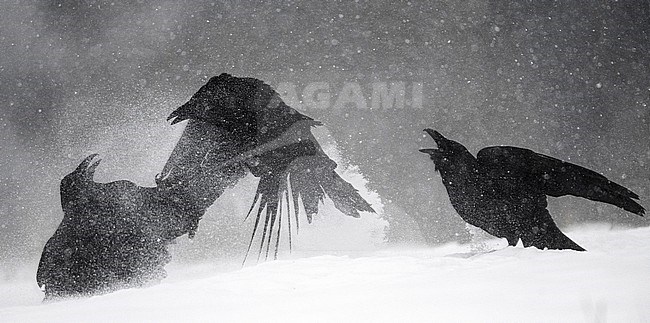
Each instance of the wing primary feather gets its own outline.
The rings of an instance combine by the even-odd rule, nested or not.
[[[269,219],[269,215],[267,201],[266,195],[263,195],[260,202],[260,204],[259,213],[261,217],[261,209],[262,211],[264,205],[265,207],[264,208],[268,210],[267,211],[265,215],[264,227],[262,233],[261,241],[257,259],[258,263],[261,256],[263,249],[264,243],[266,238],[266,234],[268,229]]]
[[[278,210],[278,217],[277,215],[278,220],[278,224],[276,242],[274,257],[274,260],[277,260],[278,254],[279,246],[281,231],[281,227],[282,221],[281,223],[282,217],[282,196],[279,197]]]
[[[244,220],[244,222],[248,219],[257,202],[260,195],[259,190],[255,195],[251,206]],[[262,206],[261,204],[260,207]]]
[[[296,224],[296,232],[298,235],[299,231],[299,203],[300,195],[299,190],[295,189],[296,186],[294,184],[294,179],[290,174],[289,177],[291,185],[291,192],[293,200],[294,216],[295,216]]]
[[[253,241],[256,234],[256,231],[258,227],[260,220],[261,213],[262,209],[262,205],[260,204],[258,208],[257,214],[255,222],[249,243],[244,259],[242,266],[244,265],[246,261],[252,246]],[[257,194],[256,196],[256,201],[257,199]],[[259,260],[259,255],[258,257],[258,262]]]
[[[288,232],[289,250],[290,254],[292,251],[292,242],[291,221],[291,213],[289,197],[289,190],[288,192],[289,187],[287,185],[287,191],[282,195],[286,198],[285,199],[287,207],[287,220]]]
[[[265,257],[265,260],[267,260],[271,243],[271,241],[273,233],[273,229],[276,221],[277,210],[277,196],[272,196],[271,204],[267,207],[267,219],[269,219],[270,225],[268,228],[268,232],[265,227],[265,230],[268,235],[267,238],[267,245]]]

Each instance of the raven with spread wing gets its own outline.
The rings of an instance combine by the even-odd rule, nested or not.
[[[509,245],[515,246],[521,238],[524,247],[532,246],[542,249],[571,249],[583,252],[585,250],[562,233],[552,219],[547,209],[547,196],[557,197],[571,195],[611,204],[643,217],[645,209],[635,201],[639,198],[637,194],[591,170],[525,149],[507,146],[484,147],[475,157],[461,144],[443,137],[439,132],[429,129],[424,129],[435,141],[437,148],[419,150],[429,155],[447,190],[453,207],[466,222],[482,229],[494,236],[507,239]]]
[[[348,216],[359,217],[359,212],[374,212],[371,206],[360,196],[355,188],[340,177],[335,171],[337,164],[325,154],[311,132],[311,127],[322,124],[286,105],[269,85],[255,78],[240,78],[224,73],[212,78],[195,93],[189,101],[171,113],[168,119],[174,124],[189,119],[188,127],[204,134],[217,130],[228,134],[228,151],[237,155],[229,160],[213,161],[213,156],[221,156],[225,152],[222,146],[217,145],[187,157],[187,149],[175,150],[160,176],[160,186],[177,187],[176,173],[185,178],[194,178],[186,172],[202,168],[217,169],[224,167],[244,167],[260,180],[249,214],[257,207],[254,229],[249,245],[250,250],[258,228],[262,228],[259,258],[265,243],[267,258],[274,233],[276,257],[281,232],[283,199],[288,211],[292,204],[295,226],[299,225],[299,201],[301,200],[310,223],[313,215],[318,212],[319,204],[327,196],[332,200],[336,208]],[[211,142],[205,135],[190,135],[186,127],[184,135],[188,142]],[[291,212],[287,212],[288,241],[291,247]],[[196,189],[210,189],[211,184],[204,180]],[[187,165],[183,169],[179,174],[178,165]],[[188,147],[191,152],[197,149]]]

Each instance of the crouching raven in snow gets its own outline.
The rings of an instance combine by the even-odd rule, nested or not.
[[[95,182],[92,177],[100,161],[94,154],[87,157],[74,171],[63,178],[60,185],[61,203],[64,215],[62,222],[44,247],[37,273],[37,282],[44,290],[46,300],[103,293],[122,288],[145,286],[159,281],[165,277],[164,266],[171,260],[166,246],[179,236],[194,231],[202,211],[191,203],[180,203],[168,193],[153,187],[142,187],[125,180],[106,183]]]
[[[555,224],[547,209],[547,195],[555,197],[571,195],[611,204],[641,216],[645,213],[644,208],[633,200],[639,198],[637,194],[591,170],[525,149],[508,146],[487,147],[480,150],[476,158],[461,144],[443,137],[439,132],[429,129],[424,129],[435,141],[437,148],[419,150],[429,155],[440,174],[454,208],[467,223],[479,227],[494,236],[507,239],[509,245],[514,246],[521,239],[524,247],[534,246],[540,249],[571,249],[584,252],[584,249],[563,234]]]
[[[175,149],[178,158],[178,150],[187,150],[188,146],[194,147],[184,164],[175,163],[176,159],[169,158],[168,164],[181,168],[190,167],[184,172],[178,172],[164,180],[158,179],[157,187],[143,187],[126,180],[103,183],[94,182],[93,176],[100,162],[94,154],[89,156],[71,173],[64,177],[60,184],[61,203],[64,215],[62,222],[44,247],[37,272],[37,283],[45,291],[45,300],[100,294],[119,289],[153,285],[167,276],[164,267],[171,259],[167,247],[177,238],[186,234],[192,239],[197,230],[199,221],[205,212],[223,192],[226,188],[233,185],[247,173],[237,165],[228,165],[217,168],[192,167],[188,160],[197,163],[202,163],[202,157],[190,154],[220,147],[222,153],[211,157],[213,163],[234,158],[237,151],[227,144],[230,136],[222,131],[208,126],[198,130],[189,126],[184,132],[204,137],[204,141],[187,142],[186,137],[181,138]],[[170,185],[171,180],[183,185]]]

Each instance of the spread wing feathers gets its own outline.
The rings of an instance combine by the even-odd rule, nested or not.
[[[638,195],[626,188],[589,169],[522,148],[507,146],[486,147],[478,153],[477,158],[481,168],[483,168],[488,176],[493,178],[508,177],[520,177],[532,183],[537,183],[544,194],[556,197],[567,195],[571,195],[611,204],[641,216],[645,215],[645,209],[635,201],[639,199]]]
[[[253,210],[259,199],[259,204],[253,230],[246,255],[249,253],[258,228],[262,219],[262,216],[265,209],[264,221],[258,256],[258,261],[261,255],[266,242],[266,251],[265,258],[268,258],[271,242],[273,230],[277,217],[279,221],[278,226],[276,240],[275,258],[277,255],[278,248],[281,232],[281,218],[282,212],[281,208],[282,200],[280,194],[281,181],[286,183],[286,180],[275,174],[268,174],[261,177],[254,199],[253,203],[246,218],[248,218]],[[289,234],[291,229],[289,226]]]
[[[294,160],[289,167],[287,172],[289,177],[294,201],[297,201],[299,194],[302,200],[309,222],[312,220],[312,216],[318,212],[318,204],[327,196],[331,199],[337,209],[349,216],[357,218],[360,217],[359,211],[368,212],[374,212],[370,204],[361,197],[356,189],[350,184],[341,178],[335,171],[336,163],[324,155],[316,155],[312,156],[301,157]]]
[[[297,155],[278,163],[278,159],[267,159],[271,164],[281,166],[261,174],[256,195],[247,216],[247,219],[253,211],[258,201],[255,223],[249,244],[247,254],[249,253],[258,229],[262,228],[258,261],[266,243],[265,258],[268,258],[273,235],[276,234],[274,259],[277,257],[282,226],[283,200],[285,201],[287,218],[289,246],[291,249],[291,216],[295,218],[296,231],[299,231],[299,203],[301,199],[307,216],[308,222],[311,223],[313,217],[317,212],[326,195],[332,200],[335,207],[346,215],[358,218],[360,211],[367,212],[374,212],[371,206],[360,196],[355,188],[340,177],[335,171],[336,163],[323,154]],[[277,230],[273,232],[277,220]],[[301,151],[294,147],[294,151]],[[293,203],[288,202],[290,197]]]

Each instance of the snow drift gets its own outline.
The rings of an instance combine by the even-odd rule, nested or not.
[[[1,300],[8,301],[7,291],[24,303],[0,309],[0,319],[4,322],[166,322],[217,321],[221,322],[262,321],[376,322],[487,321],[567,322],[586,321],[646,321],[650,319],[650,280],[647,275],[650,270],[650,227],[612,231],[604,226],[592,226],[569,231],[572,237],[587,248],[587,252],[537,250],[533,248],[505,247],[505,240],[480,240],[472,244],[462,245],[452,244],[431,248],[420,246],[394,246],[368,252],[359,256],[335,256],[293,257],[243,267],[233,263],[207,264],[191,266],[176,264],[169,267],[170,277],[160,285],[148,288],[118,291],[112,294],[48,304],[40,304],[36,287],[21,289],[4,285]]]

